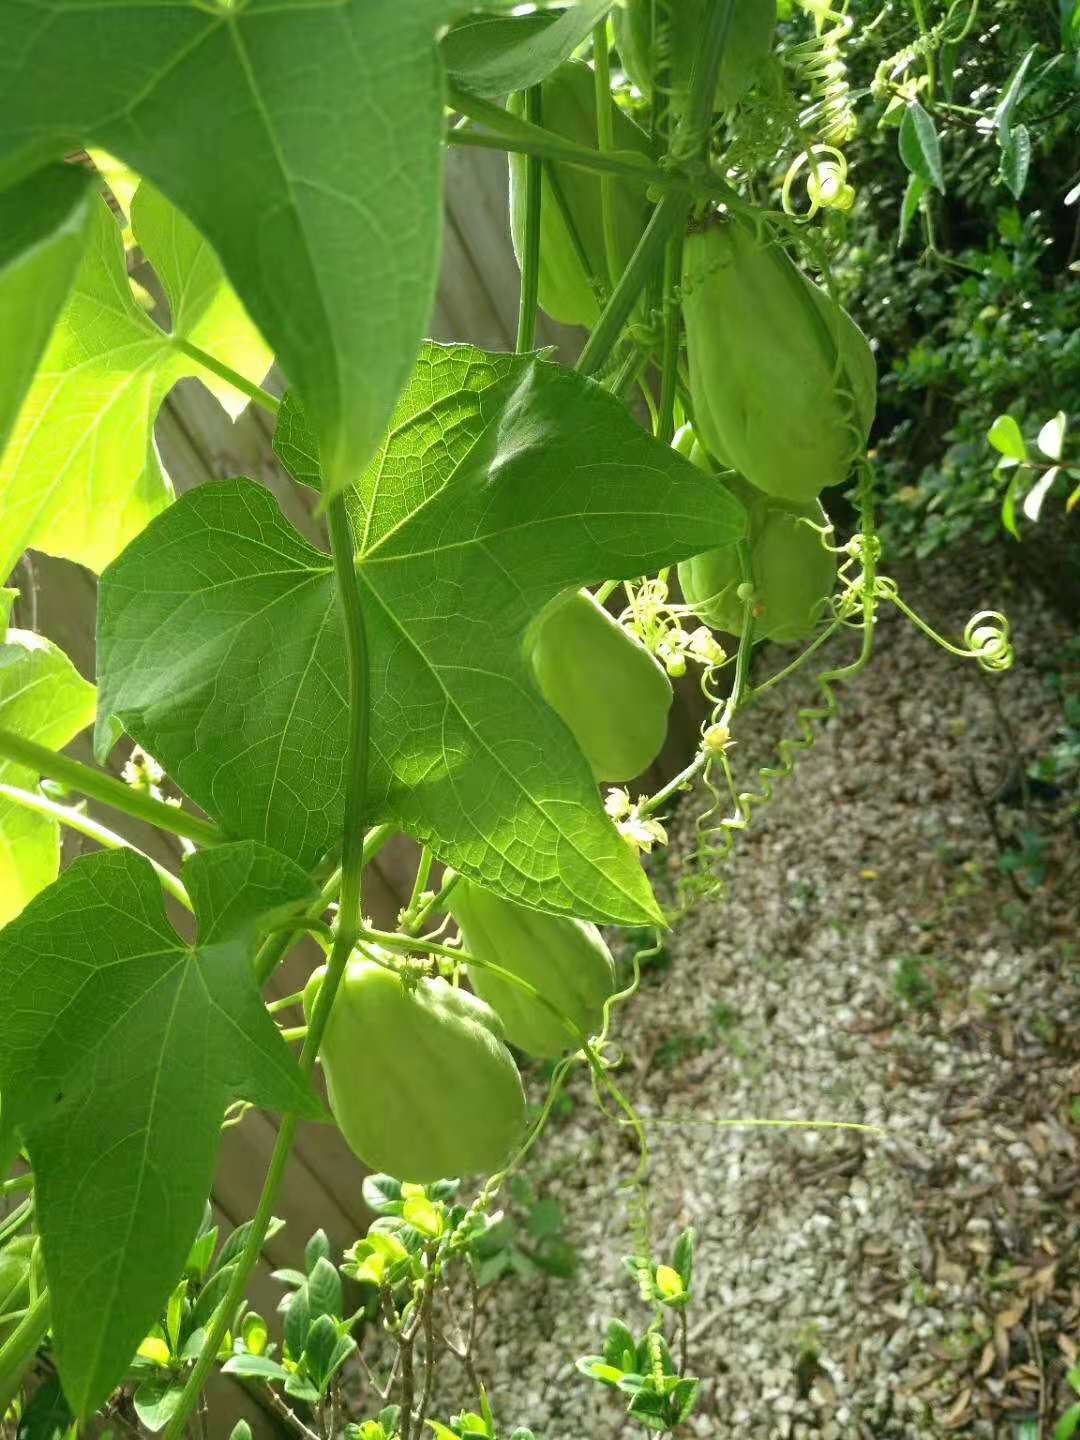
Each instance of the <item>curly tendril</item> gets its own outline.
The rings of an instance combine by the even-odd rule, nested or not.
[[[830,7],[826,0],[798,0],[802,7],[814,17],[818,32],[814,38],[792,47],[788,54],[810,91],[811,103],[799,116],[799,125],[805,128],[820,127],[818,132],[826,145],[841,145],[852,138],[856,129],[856,120],[851,103],[851,88],[842,48],[854,29],[852,17]]]
[[[982,669],[993,672],[1002,672],[1010,668],[1014,660],[1014,653],[1010,639],[1010,627],[1006,616],[998,611],[980,611],[969,621],[963,633],[964,645],[977,660]]]
[[[945,46],[958,44],[971,32],[978,14],[980,0],[953,0],[944,18],[910,43],[882,61],[877,67],[870,88],[872,97],[878,101],[888,95],[899,78],[917,61],[930,58]]]
[[[842,152],[833,145],[815,144],[799,154],[789,167],[783,183],[781,201],[784,212],[808,223],[823,209],[849,211],[855,203],[855,190],[848,180],[848,163]],[[802,178],[804,170],[808,209],[797,212],[792,196],[794,185]]]
[[[774,799],[776,783],[792,775],[800,757],[813,748],[824,724],[838,713],[837,685],[851,681],[869,662],[880,605],[892,604],[931,639],[958,658],[973,659],[985,671],[1001,672],[1011,667],[1014,657],[1008,620],[1001,612],[985,610],[974,615],[964,629],[961,644],[954,644],[938,633],[901,598],[895,579],[877,572],[883,548],[873,521],[870,466],[862,462],[860,486],[862,528],[842,546],[831,545],[832,528],[816,526],[824,546],[843,558],[838,571],[838,590],[831,600],[832,619],[796,660],[762,684],[741,694],[737,678],[730,694],[722,697],[715,688],[716,670],[706,670],[701,686],[711,710],[701,729],[701,781],[708,803],[695,820],[695,846],[689,873],[680,880],[680,892],[685,908],[722,888],[716,867],[731,855],[738,833],[750,827],[756,812]],[[796,711],[798,733],[779,740],[776,762],[758,768],[753,786],[738,788],[731,762],[731,721],[736,709],[782,681],[807,662],[816,650],[843,628],[861,634],[860,652],[851,663],[816,674],[817,701]],[[749,636],[744,634],[741,653]]]

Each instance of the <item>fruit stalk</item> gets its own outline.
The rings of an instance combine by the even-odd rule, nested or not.
[[[520,353],[532,350],[535,340],[536,318],[539,282],[542,175],[542,162],[539,156],[529,155],[525,159],[526,175],[526,198],[524,243],[522,251],[518,325],[515,349]],[[541,124],[541,86],[533,86],[525,93],[525,117],[530,123]]]

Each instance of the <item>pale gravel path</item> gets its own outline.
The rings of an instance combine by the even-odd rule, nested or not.
[[[1080,1340],[1080,1267],[1077,1262],[1080,1129],[1068,1121],[1069,1098],[1080,1094],[1079,979],[1074,912],[1055,894],[1020,907],[995,865],[995,850],[966,769],[971,755],[992,787],[1004,754],[980,680],[896,618],[885,618],[877,662],[846,695],[842,714],[744,838],[727,872],[727,899],[701,907],[670,939],[671,968],[652,975],[618,1026],[632,1067],[623,1073],[629,1095],[648,1117],[694,1116],[693,1126],[652,1125],[652,1214],[662,1248],[688,1223],[699,1231],[691,1371],[708,1379],[694,1434],[748,1440],[931,1435],[1012,1436],[1002,1407],[1039,1405],[1050,1415],[1065,1363],[1056,1336]],[[607,1318],[645,1319],[619,1257],[630,1247],[617,1183],[634,1165],[626,1134],[599,1120],[579,1084],[573,1113],[552,1128],[530,1176],[543,1194],[559,1199],[583,1261],[576,1281],[505,1281],[488,1294],[477,1355],[507,1425],[530,1424],[539,1440],[605,1440],[644,1433],[624,1418],[620,1400],[574,1372],[573,1356],[599,1348]],[[1039,674],[1066,628],[1027,594],[1016,599],[1017,669],[993,682],[1023,748],[1044,740],[1057,722]],[[946,594],[954,628],[1002,592],[994,574],[961,586],[940,568],[909,592],[917,605]],[[702,1117],[845,1118],[884,1127],[888,1136],[719,1129]],[[775,706],[739,726],[739,763],[766,756],[784,721]],[[893,977],[900,957],[914,956],[935,991],[926,1014],[899,1000]],[[440,1411],[467,1402],[458,1371],[442,1371]],[[677,858],[693,808],[674,829]]]

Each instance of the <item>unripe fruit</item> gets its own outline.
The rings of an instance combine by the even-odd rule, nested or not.
[[[548,315],[563,323],[593,327],[600,316],[599,297],[589,275],[609,289],[611,281],[603,231],[600,176],[594,172],[554,162],[544,162],[541,192],[539,303]],[[566,61],[541,83],[541,114],[543,127],[564,139],[596,149],[598,144],[594,71],[582,61]],[[621,275],[644,229],[649,209],[644,186],[616,178],[611,187],[617,270]],[[526,207],[526,155],[509,154],[511,236],[520,265],[524,248]],[[613,148],[650,157],[649,137],[617,106],[612,106]],[[571,218],[585,263],[573,241],[552,183],[552,175]],[[508,108],[520,116],[524,111],[523,96],[511,95]]]
[[[663,746],[673,694],[668,676],[640,641],[615,620],[587,591],[564,595],[539,618],[526,643],[543,697],[570,729],[600,783],[631,780],[649,767]]]
[[[332,1112],[349,1147],[370,1167],[409,1182],[424,1183],[461,1174],[493,1173],[506,1161],[521,1136],[525,1116],[522,1084],[496,1014],[480,999],[439,979],[406,982],[397,974],[372,961],[354,960],[348,964],[323,1037],[321,1056]],[[304,992],[304,1012],[309,1021],[326,966],[316,969]]]
[[[663,51],[668,66],[667,83],[674,112],[681,115],[688,94],[694,60],[700,50],[707,0],[670,0],[669,35],[651,46],[653,14],[662,8],[651,0],[629,0],[614,10],[617,48],[627,74],[644,96],[652,96],[650,50],[655,58],[658,48]],[[771,49],[776,20],[776,0],[735,0],[734,10],[722,54],[715,95],[715,109],[729,109],[740,100],[757,77]]]
[[[450,910],[461,929],[466,950],[478,959],[492,962],[532,985],[554,1008],[588,1037],[601,1027],[604,1003],[614,990],[615,974],[612,957],[596,926],[576,919],[549,915],[510,902],[466,880],[459,880],[451,894]],[[551,1058],[579,1048],[580,1042],[543,1003],[493,972],[471,964],[467,968],[471,986],[497,1013],[511,1042],[532,1055]]]
[[[754,592],[754,641],[769,639],[779,643],[796,643],[811,633],[836,583],[836,556],[823,545],[821,535],[803,520],[822,526],[828,524],[827,514],[817,500],[802,505],[780,501],[756,491],[733,473],[716,476],[716,482],[735,494],[748,510],[752,581]],[[677,566],[684,599],[712,629],[737,636],[741,634],[745,606],[738,592],[743,581],[736,547],[730,546],[697,556]],[[689,458],[703,469],[710,468],[703,451],[695,444]]]
[[[876,365],[865,337],[844,310],[801,273],[776,241],[741,220],[712,217],[686,237],[683,262],[683,291],[690,387],[696,431],[709,452],[763,492],[788,501],[811,502],[822,489],[842,482],[865,446],[876,403]]]

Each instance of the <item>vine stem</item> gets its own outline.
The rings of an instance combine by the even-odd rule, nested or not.
[[[656,207],[643,234],[586,344],[575,367],[579,374],[593,376],[606,362],[669,237],[684,223],[690,207],[690,201],[686,193],[668,192]]]
[[[640,294],[646,287],[669,238],[684,227],[693,202],[693,192],[686,187],[687,176],[679,189],[669,189],[655,209],[640,240],[586,344],[575,368],[586,376],[595,374],[608,359]],[[690,152],[710,191],[715,188],[708,175],[709,124],[718,71],[733,16],[734,0],[722,0],[712,8],[704,28],[702,46],[693,71],[687,112],[673,139],[673,153]]]
[[[0,1223],[0,1245],[4,1244],[24,1224],[28,1222],[35,1206],[32,1192],[6,1216]]]
[[[936,67],[932,51],[928,51],[924,56],[927,80],[927,97],[932,104],[935,98],[936,80]],[[922,0],[912,0],[912,5],[921,38],[926,39],[928,32]]]
[[[440,890],[427,901],[414,915],[404,928],[406,935],[413,935],[422,930],[434,913],[445,908],[449,896],[462,878],[459,874],[454,873],[444,877]]]
[[[742,584],[749,587],[744,603],[744,610],[736,661],[735,675],[725,708],[719,724],[724,727],[729,727],[736,710],[745,702],[753,641],[754,619],[753,614],[752,569],[751,553],[749,543],[745,540],[738,542],[737,554]]]
[[[689,764],[658,791],[638,804],[638,813],[643,816],[649,815],[663,806],[670,797],[694,779],[705,763],[706,756],[704,750],[699,750]]]
[[[298,923],[268,936],[256,954],[253,964],[257,982],[262,988],[292,946],[306,933],[306,925]],[[326,909],[337,897],[341,886],[342,872],[339,866],[325,882],[318,898],[307,912],[303,920],[310,922],[318,920]],[[395,832],[393,825],[383,824],[369,830],[364,839],[363,862],[365,866],[376,855]]]
[[[631,152],[614,151],[606,154],[595,148],[577,145],[492,106],[492,110],[503,116],[503,126],[488,133],[470,128],[448,130],[444,136],[445,144],[461,148],[475,148],[538,156],[545,160],[634,182],[644,188],[686,195],[691,201],[709,199],[724,203],[737,213],[749,215],[759,213],[728,183],[715,175],[693,178],[676,168],[664,169],[626,158]],[[467,96],[471,105],[486,104]]]
[[[540,229],[542,194],[542,162],[540,156],[530,155],[526,158],[526,208],[523,252],[521,258],[521,270],[518,325],[515,348],[519,354],[532,350],[535,341],[540,263]],[[541,89],[538,84],[525,91],[525,114],[529,123],[541,122]]]
[[[605,16],[595,27],[592,34],[596,107],[597,148],[602,155],[614,150],[614,130],[607,34],[607,20]],[[600,182],[602,231],[609,283],[613,286],[617,284],[620,267],[619,247],[615,219],[615,179],[610,173],[602,174]]]
[[[172,343],[174,347],[186,355],[203,368],[216,375],[270,414],[276,416],[280,409],[280,401],[260,386],[248,380],[230,367],[185,339],[174,336]]]
[[[710,125],[719,70],[733,21],[736,0],[719,0],[712,7],[703,29],[700,46],[691,72],[690,91],[685,113],[673,136],[672,154],[688,151],[702,166],[707,166]]]
[[[683,235],[677,231],[668,241],[665,257],[662,306],[663,324],[663,336],[661,370],[661,388],[656,436],[665,444],[670,444],[674,435],[674,414],[680,341],[680,309],[676,292],[681,278]]]
[[[0,757],[11,760],[107,806],[153,826],[204,845],[222,844],[227,838],[214,823],[157,800],[134,789],[121,781],[65,755],[0,727]]]
[[[48,1329],[50,1318],[50,1298],[47,1289],[42,1291],[14,1330],[0,1347],[0,1420],[6,1412],[17,1394],[23,1377]]]
[[[322,986],[318,993],[299,1060],[299,1068],[305,1077],[311,1077],[335,998],[360,929],[365,840],[362,821],[366,804],[369,741],[368,656],[364,618],[355,566],[352,538],[342,495],[330,501],[327,512],[332,554],[345,633],[348,669],[348,770],[346,778],[340,897],[336,935]],[[209,1375],[263,1245],[298,1125],[296,1114],[283,1116],[258,1206],[235,1272],[197,1360],[162,1440],[179,1440]]]
[[[107,849],[128,849],[139,855],[152,866],[160,881],[163,889],[190,911],[193,907],[185,887],[177,876],[118,834],[77,809],[59,804],[42,795],[0,783],[0,795],[19,806],[47,817],[95,841]]]
[[[500,106],[449,86],[447,102],[475,121],[489,125],[495,133],[490,136],[470,129],[449,130],[444,138],[451,145],[498,149],[533,155],[588,170],[603,172],[634,180],[644,188],[652,186],[667,189],[686,189],[688,185],[686,178],[628,157],[626,153],[614,152],[609,154],[593,147],[578,144],[558,136],[527,119],[523,119]]]

